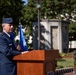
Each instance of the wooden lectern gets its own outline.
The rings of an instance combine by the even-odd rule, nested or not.
[[[60,58],[58,50],[34,50],[30,51],[26,53],[19,55],[15,56],[13,60],[17,61],[17,75],[48,75],[49,72],[53,72],[54,74],[55,70],[55,61],[53,61],[57,58]]]

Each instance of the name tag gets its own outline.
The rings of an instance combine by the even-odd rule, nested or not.
[[[12,46],[12,44],[9,44],[9,46]]]

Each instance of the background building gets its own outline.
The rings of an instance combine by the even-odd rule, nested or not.
[[[67,21],[53,19],[49,20],[50,19],[43,19],[42,21],[41,19],[40,26],[40,49],[48,50],[53,49],[58,49],[60,53],[63,52],[68,52],[69,49],[68,48],[69,41],[68,30],[68,26],[69,22]],[[33,25],[33,49],[38,49],[38,27],[37,22],[34,22]]]

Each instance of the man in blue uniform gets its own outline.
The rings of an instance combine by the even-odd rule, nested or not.
[[[13,61],[13,57],[16,55],[26,53],[24,52],[20,52],[20,46],[16,46],[18,47],[16,48],[13,42],[13,40],[11,40],[10,35],[10,34],[13,30],[13,22],[12,18],[3,18],[2,22],[2,26],[3,30],[1,34],[0,35],[0,75],[16,75],[15,70],[15,61]]]

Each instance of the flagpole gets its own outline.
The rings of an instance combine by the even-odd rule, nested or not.
[[[21,20],[19,18],[19,25],[21,25]]]
[[[41,8],[40,4],[40,0],[38,0],[37,4],[38,14],[38,51],[40,48],[40,6]]]

